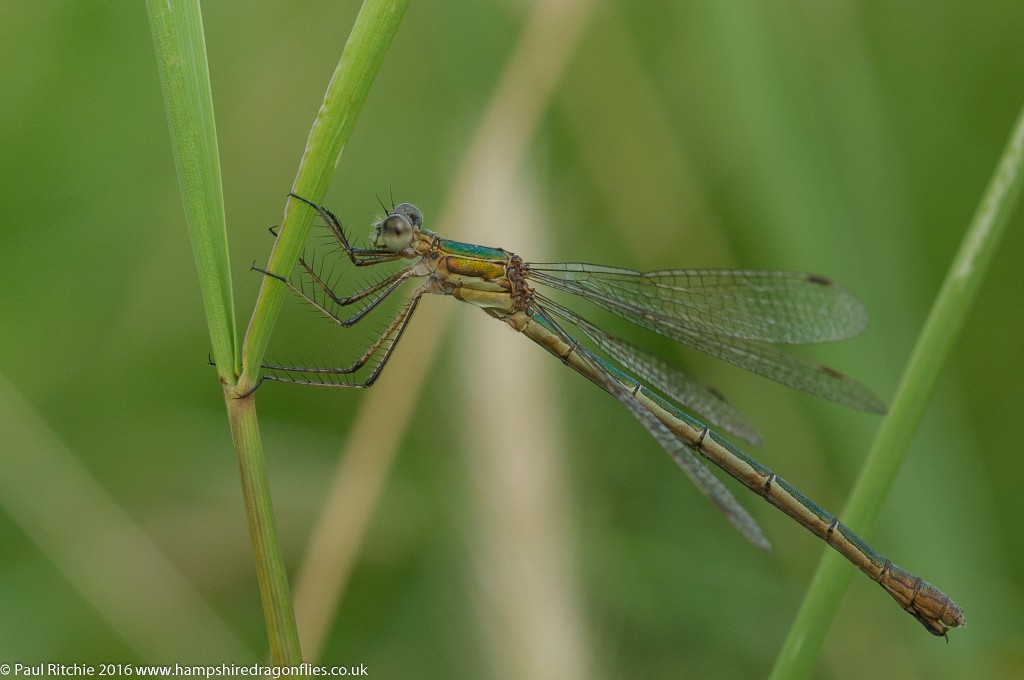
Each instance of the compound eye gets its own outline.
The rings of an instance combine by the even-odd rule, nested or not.
[[[403,250],[410,245],[413,237],[413,224],[407,216],[402,214],[392,214],[385,219],[381,226],[381,235],[385,248],[393,252],[398,252]]]
[[[405,215],[415,227],[423,227],[423,219],[421,211],[414,205],[409,203],[402,203],[394,207],[392,214],[398,214]]]

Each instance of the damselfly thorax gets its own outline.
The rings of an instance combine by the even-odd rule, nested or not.
[[[715,390],[705,387],[669,363],[607,333],[576,312],[535,289],[530,282],[583,299],[634,324],[778,382],[862,411],[882,413],[886,407],[871,391],[840,372],[785,352],[778,345],[836,341],[858,335],[868,323],[865,308],[851,293],[826,277],[799,273],[693,269],[646,272],[582,263],[529,263],[506,250],[444,239],[423,228],[422,213],[409,203],[398,204],[374,225],[373,248],[351,246],[338,219],[327,209],[295,196],[317,211],[340,248],[356,268],[402,262],[405,266],[351,295],[338,295],[309,259],[301,258],[295,281],[269,272],[339,326],[348,327],[359,322],[408,281],[416,284],[380,337],[349,366],[333,368],[267,364],[266,380],[344,387],[370,387],[385,366],[424,293],[446,295],[480,308],[525,335],[617,399],[657,441],[704,494],[709,497],[746,538],[765,551],[771,546],[752,517],[703,462],[708,460],[830,545],[876,582],[932,633],[939,636],[964,623],[962,609],[939,589],[895,565],[789,483],[711,428],[760,444],[756,429]],[[562,323],[575,327],[593,350],[564,329]],[[709,425],[680,409],[679,405],[703,416]],[[362,381],[352,377],[364,371],[369,373]],[[345,317],[350,306],[358,311]]]

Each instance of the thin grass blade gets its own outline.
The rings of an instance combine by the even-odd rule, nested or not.
[[[882,423],[842,517],[849,524],[869,535],[885,497],[903,461],[908,447],[952,346],[958,336],[994,254],[998,249],[1007,224],[1016,207],[1024,179],[1024,112],[1022,108],[998,164],[933,305],[901,379],[889,416]],[[823,557],[772,671],[772,679],[808,677],[853,572],[839,556],[828,551]]]

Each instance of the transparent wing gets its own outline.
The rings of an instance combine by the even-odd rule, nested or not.
[[[867,325],[868,316],[861,302],[845,288],[823,277],[799,273],[732,270],[669,270],[644,273],[623,269],[579,263],[532,264],[528,267],[537,280],[583,295],[592,294],[672,319],[709,334],[754,341],[784,344],[818,343],[845,339],[861,333]]]
[[[761,446],[762,440],[753,424],[718,392],[699,383],[680,369],[629,343],[608,334],[574,312],[542,296],[537,296],[547,309],[579,328],[593,343],[627,369],[638,375],[675,402],[704,416],[719,429]]]
[[[684,442],[677,437],[655,416],[647,410],[611,371],[607,364],[587,349],[582,347],[563,330],[542,307],[534,304],[533,309],[567,342],[575,346],[580,356],[584,358],[602,378],[601,387],[611,394],[626,407],[705,495],[712,500],[744,537],[759,548],[767,552],[771,551],[771,545],[755,521],[735,497]]]
[[[530,265],[530,278],[554,288],[580,296],[627,320],[681,343],[783,384],[859,410],[882,413],[886,410],[883,402],[867,388],[837,371],[758,342],[770,342],[771,333],[763,332],[755,341],[736,332],[726,333],[715,330],[716,326],[730,327],[731,322],[715,322],[681,313],[675,303],[669,304],[666,279],[695,280],[702,276],[736,280],[747,276],[764,281],[802,276],[782,273],[677,271],[646,274],[594,266],[568,263],[560,265]],[[636,283],[630,296],[622,292],[627,288],[604,285],[608,280],[623,281],[631,277],[650,280]],[[863,307],[850,293],[843,291],[841,295],[825,294],[821,299],[837,301],[850,300],[863,316]],[[755,315],[734,312],[728,305],[722,305],[722,318],[742,318],[753,319]],[[854,324],[847,319],[847,323],[837,322],[836,328],[863,327],[863,320]],[[825,328],[820,322],[808,322],[808,328]],[[830,291],[832,286],[816,283],[811,285]],[[761,327],[769,327],[768,319],[761,319]],[[781,308],[797,309],[795,304],[789,304]],[[651,295],[644,299],[644,289]],[[819,310],[817,317],[827,316]],[[718,301],[728,299],[719,295]],[[717,287],[709,284],[704,289]],[[808,319],[817,318],[809,313]],[[795,326],[788,322],[782,325]]]

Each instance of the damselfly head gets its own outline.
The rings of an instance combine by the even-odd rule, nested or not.
[[[415,235],[422,226],[423,222],[422,214],[416,206],[408,203],[401,203],[395,207],[388,216],[378,221],[375,225],[375,244],[379,247],[383,247],[392,252],[400,252],[410,245]]]

